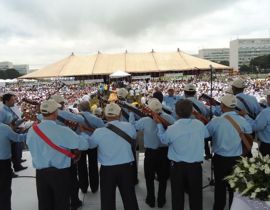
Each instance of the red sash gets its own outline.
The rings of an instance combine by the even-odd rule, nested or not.
[[[70,152],[70,151],[60,147],[55,144],[41,131],[37,125],[37,124],[32,125],[33,129],[40,138],[48,145],[52,148],[65,155],[70,158],[75,159],[76,157],[76,155]]]

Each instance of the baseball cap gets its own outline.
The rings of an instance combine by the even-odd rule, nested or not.
[[[263,94],[268,96],[269,94],[270,96],[270,90],[268,89],[267,89],[263,91]]]
[[[224,92],[226,93],[224,94],[233,94],[232,88],[231,87],[227,87],[229,88],[226,88]]]
[[[191,84],[187,84],[184,88],[184,91],[196,91],[196,89],[195,85]]]
[[[227,107],[231,108],[235,108],[237,105],[237,101],[235,96],[231,94],[228,94],[224,95],[221,99],[221,103],[222,103]]]
[[[158,99],[154,98],[152,98],[148,103],[148,107],[153,111],[157,113],[161,113],[162,111],[162,105]]]
[[[62,102],[66,103],[68,101],[65,100],[63,96],[59,95],[54,95],[49,98],[52,99],[56,101],[58,103],[64,103]]]
[[[121,98],[126,98],[128,94],[128,91],[124,88],[119,88],[121,89],[117,89],[117,96]]]
[[[54,112],[60,107],[62,106],[54,100],[52,99],[48,99],[50,100],[46,100],[42,102],[40,106],[40,110],[42,114],[50,114]]]
[[[109,103],[111,104],[107,104],[105,108],[105,115],[110,116],[116,116],[120,114],[121,110],[120,106],[115,103]]]
[[[245,81],[243,79],[237,78],[239,79],[234,80],[231,85],[234,87],[239,88],[245,88],[246,86],[245,85]]]

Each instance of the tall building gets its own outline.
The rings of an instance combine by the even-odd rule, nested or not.
[[[13,65],[13,68],[19,72],[19,73],[23,75],[28,73],[29,69],[29,65],[27,64],[21,64],[17,65]]]
[[[251,59],[252,59],[259,56],[270,54],[270,38],[260,38],[256,39],[239,39],[230,41],[230,66],[235,70],[239,70],[239,68],[243,65],[249,65]]]
[[[12,62],[4,61],[2,62],[0,62],[0,70],[4,70],[2,71],[13,68],[13,63]]]
[[[213,62],[220,63],[222,61],[229,61],[229,52],[230,52],[229,48],[213,48],[211,49],[201,49],[200,48],[198,57],[201,58],[213,61]]]

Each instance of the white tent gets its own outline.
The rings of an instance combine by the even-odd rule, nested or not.
[[[112,78],[119,78],[126,77],[130,76],[130,74],[126,72],[122,71],[117,71],[109,75],[111,79]]]

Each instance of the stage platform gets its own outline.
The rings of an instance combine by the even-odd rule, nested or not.
[[[35,171],[32,166],[31,159],[29,152],[24,152],[23,155],[27,160],[23,165],[28,167],[28,169],[18,173],[19,177],[14,179],[12,183],[12,210],[37,210],[37,203],[38,205],[35,183]],[[159,207],[151,208],[146,205],[144,201],[146,196],[146,191],[144,175],[143,168],[143,164],[144,154],[140,152],[139,159],[139,183],[136,187],[136,193],[139,206],[141,210],[160,209]],[[80,197],[83,202],[83,206],[79,210],[100,210],[100,192],[93,194],[88,188],[88,193],[84,194],[80,193]],[[208,210],[212,209],[213,203],[214,189],[211,185],[210,187],[206,187],[203,191],[203,209]],[[206,185],[209,183],[210,173],[210,160],[203,162],[203,184]],[[161,209],[170,210],[171,208],[171,200],[170,183],[168,180],[167,197],[167,204]],[[118,191],[117,190],[116,200],[117,210],[123,210],[122,200]],[[189,210],[189,203],[186,195],[185,209]]]

